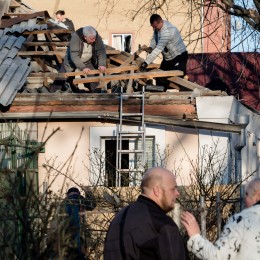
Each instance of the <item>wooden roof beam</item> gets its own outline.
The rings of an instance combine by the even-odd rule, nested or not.
[[[25,42],[23,45],[27,46],[25,47],[34,46],[36,47],[41,46],[50,46],[48,47],[52,46],[61,47],[68,46],[69,44],[69,42],[61,42],[55,41],[57,42],[51,41],[53,42],[42,41],[38,41],[36,42]]]
[[[48,73],[50,72],[44,73],[31,73],[30,76],[33,77],[41,77],[60,78],[66,78],[70,76],[77,76],[86,75],[86,74],[81,71],[78,71],[74,72],[56,73]],[[130,65],[128,66],[120,67],[108,68],[106,69],[106,73],[110,74],[111,73],[119,73],[127,71],[138,70],[138,66],[134,65]],[[98,70],[91,70],[89,74],[88,75],[91,75],[100,74],[100,71]],[[152,64],[147,67],[150,68],[154,67],[154,65],[159,66],[158,64]]]
[[[98,82],[115,80],[134,79],[147,79],[145,78],[152,79],[158,77],[162,77],[179,76],[183,76],[183,72],[178,70],[172,70],[168,71],[160,71],[144,72],[125,74],[114,75],[100,76],[96,76],[88,77],[80,79],[74,79],[73,82],[75,84],[87,83],[92,82]]]
[[[65,29],[48,29],[44,30],[39,30],[29,31],[25,31],[22,33],[23,35],[38,34],[42,34],[53,33],[58,34],[67,33],[71,33],[71,30]]]
[[[166,80],[169,80],[171,82],[178,84],[188,89],[193,90],[196,88],[199,89],[205,89],[204,87],[197,84],[184,79],[179,77],[171,77]]]

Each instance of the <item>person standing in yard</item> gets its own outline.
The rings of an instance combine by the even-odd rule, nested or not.
[[[188,259],[184,244],[177,225],[166,213],[170,211],[174,208],[175,202],[179,194],[175,177],[173,173],[163,168],[158,167],[149,169],[144,175],[141,184],[141,188],[142,194],[138,197],[137,201],[122,209],[115,217],[111,223],[106,237],[104,251],[104,260],[121,260],[132,259],[151,260],[156,259],[167,260],[171,259],[180,260]]]
[[[188,241],[188,249],[200,259],[211,260],[260,260],[260,178],[256,178],[249,183],[246,189],[245,196],[245,201],[246,209],[245,209],[239,213],[232,216],[224,227],[223,231],[218,239],[214,244],[209,241],[200,235],[200,228],[194,216],[188,212],[183,212],[182,217],[182,222],[190,238]]]
[[[145,71],[148,65],[151,63],[162,53],[163,59],[160,66],[160,70],[179,70],[183,71],[184,75],[186,74],[186,66],[188,57],[188,53],[179,31],[175,26],[168,21],[162,19],[160,15],[154,13],[150,18],[150,23],[153,28],[153,35],[152,39],[150,43],[150,47],[147,47],[146,50],[149,54],[144,62],[140,66],[140,71]],[[169,82],[164,78],[156,78],[156,84],[165,86],[165,89],[167,89]]]
[[[65,201],[64,199],[65,213],[67,214],[67,218],[68,224],[67,222],[66,232],[70,240],[70,249],[68,253],[69,255],[77,257],[76,259],[85,259],[84,254],[82,251],[82,247],[81,230],[82,229],[81,224],[81,217],[82,219],[81,213],[84,213],[86,211],[92,211],[96,206],[96,202],[92,192],[88,187],[86,190],[86,197],[81,196],[79,189],[74,186],[67,191],[67,195]]]

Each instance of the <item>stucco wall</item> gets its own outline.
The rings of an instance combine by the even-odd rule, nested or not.
[[[64,194],[68,188],[78,183],[84,186],[89,184],[89,159],[88,155],[90,147],[90,127],[103,127],[105,132],[105,127],[114,126],[113,124],[105,124],[94,122],[67,122],[63,123],[38,123],[38,136],[39,140],[45,140],[52,134],[55,129],[59,128],[61,129],[49,139],[45,147],[45,153],[39,154],[39,177],[40,191],[43,192],[43,183],[45,182],[49,186],[51,185],[50,190]],[[178,184],[180,185],[188,182],[184,180],[189,175],[191,165],[190,162],[196,158],[198,149],[198,137],[196,131],[188,129],[167,127],[165,130],[165,134],[156,143],[160,149],[163,145],[169,146],[170,152],[166,161],[165,167],[174,172],[178,177]],[[66,174],[69,178],[65,179]],[[48,167],[43,166],[48,164]]]
[[[177,175],[177,185],[188,185],[190,181],[189,175],[192,171],[192,165],[196,165],[196,163],[198,152],[198,131],[193,129],[178,127],[166,127],[166,142],[169,146],[171,152],[167,161],[166,168],[170,170]]]
[[[57,192],[64,189],[60,192],[64,193],[68,188],[76,184],[72,182],[75,182],[82,185],[88,185],[88,157],[87,155],[89,147],[89,127],[92,125],[97,125],[97,123],[71,122],[65,122],[61,123],[38,123],[38,136],[39,140],[45,140],[52,134],[55,129],[60,128],[47,142],[45,149],[45,153],[39,154],[39,176],[40,192],[43,188],[42,186],[43,182],[47,182],[48,186],[55,180],[51,189]],[[69,176],[64,183],[65,178],[64,175]],[[48,164],[51,168],[47,167],[47,168],[43,166]]]
[[[46,10],[49,12],[50,16],[55,16],[55,12],[60,9],[65,11],[67,17],[73,20],[76,28],[88,25],[92,25],[98,30],[104,41],[111,45],[112,45],[111,33],[128,33],[133,34],[133,51],[137,50],[139,44],[149,44],[152,33],[152,29],[149,23],[149,14],[142,15],[138,16],[133,22],[127,15],[127,11],[135,9],[134,1],[124,0],[116,1],[113,12],[109,1],[87,0],[64,0],[60,1],[48,0],[41,1],[37,0],[25,0],[24,2],[37,11]],[[180,30],[189,51],[190,52],[201,52],[201,47],[199,37],[198,27],[200,26],[199,18],[197,19],[193,16],[191,21],[190,14],[188,17],[189,10],[189,6],[184,6],[178,1],[173,1],[167,6],[167,10],[163,10],[169,15],[168,20],[174,24]],[[190,36],[190,30],[197,32]],[[161,16],[165,19],[165,14]]]

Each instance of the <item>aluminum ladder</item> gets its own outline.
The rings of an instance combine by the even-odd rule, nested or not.
[[[121,88],[120,101],[120,121],[117,127],[117,142],[116,171],[116,186],[121,187],[122,185],[121,180],[123,175],[129,174],[129,185],[134,186],[138,184],[140,180],[141,175],[143,174],[145,162],[145,134],[144,111],[145,92],[145,88],[143,85],[141,93],[135,93],[131,94],[123,93],[123,88]],[[125,113],[123,109],[124,107],[124,100],[133,99],[131,98],[135,98],[140,100],[140,113]],[[136,157],[133,161],[134,167],[133,166],[129,169],[122,169],[122,154],[128,154]],[[128,129],[128,131],[125,130],[123,124],[123,119],[131,119],[132,116],[136,119],[140,119],[136,126],[138,128],[133,131]],[[122,148],[122,140],[127,140],[134,142],[134,149],[130,149],[126,150]],[[139,144],[142,147],[135,147]],[[136,159],[139,158],[139,160]]]

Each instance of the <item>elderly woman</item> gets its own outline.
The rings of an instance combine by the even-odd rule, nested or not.
[[[188,241],[188,250],[195,254],[199,259],[212,260],[233,260],[231,259],[240,260],[260,260],[260,178],[256,178],[249,183],[246,189],[245,200],[246,209],[231,217],[225,226],[218,240],[213,244],[209,241],[201,236],[199,226],[194,216],[188,212],[183,212],[182,217],[182,223],[186,229],[190,238]]]

